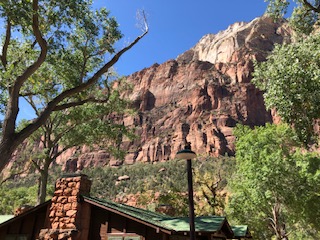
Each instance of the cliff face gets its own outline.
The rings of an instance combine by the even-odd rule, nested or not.
[[[272,122],[272,114],[265,109],[262,93],[250,83],[253,69],[253,60],[263,61],[273,48],[275,43],[290,42],[290,31],[285,21],[275,23],[272,19],[265,17],[255,19],[249,23],[235,23],[226,30],[218,33],[205,35],[193,48],[180,55],[174,60],[170,60],[162,64],[157,64],[128,76],[127,80],[133,87],[132,91],[126,93],[125,96],[132,100],[139,113],[135,116],[128,116],[123,119],[125,125],[135,127],[139,138],[132,142],[124,140],[122,148],[129,151],[123,162],[109,157],[106,152],[89,152],[81,150],[83,154],[76,158],[69,158],[72,153],[66,154],[60,161],[65,164],[65,168],[71,170],[80,169],[87,166],[130,164],[141,161],[145,162],[166,161],[174,158],[176,152],[182,148],[185,140],[192,142],[192,149],[199,154],[207,154],[215,156],[227,154],[234,155],[234,138],[232,131],[236,124],[240,123],[252,126],[265,124],[267,122]]]

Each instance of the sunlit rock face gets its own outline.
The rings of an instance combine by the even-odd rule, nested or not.
[[[248,23],[235,23],[226,30],[215,34],[209,34],[205,36],[191,49],[180,55],[174,60],[170,60],[162,64],[155,64],[129,76],[127,80],[133,87],[132,91],[128,92],[125,96],[132,100],[135,107],[138,111],[137,115],[133,117],[126,116],[123,121],[125,125],[136,127],[139,140],[123,143],[129,153],[126,157],[124,163],[166,161],[174,158],[176,152],[182,148],[185,140],[191,142],[193,150],[200,154],[216,156],[225,154],[234,155],[234,142],[233,129],[237,123],[253,126],[263,125],[267,122],[273,122],[272,112],[266,111],[262,94],[251,82],[253,69],[253,60],[264,61],[273,48],[275,43],[290,42],[291,31],[284,20],[276,22],[267,17],[260,17]]]
[[[292,33],[285,20],[281,20],[277,22],[270,18],[264,16],[247,23],[243,22],[231,24],[228,29],[215,34],[206,34],[193,48],[179,56],[177,60],[188,61],[197,60],[210,62],[216,65],[217,69],[230,77],[233,83],[240,82],[249,82],[251,78],[252,66],[252,60],[263,61],[273,48],[275,43],[280,44],[286,42],[290,42],[291,34]]]
[[[134,116],[127,116],[121,121],[127,126],[136,128],[137,139],[133,141],[124,139],[122,146],[128,153],[123,161],[115,159],[104,152],[105,160],[101,159],[101,151],[81,154],[78,157],[66,160],[65,169],[73,171],[88,166],[107,165],[116,166],[138,162],[150,162],[167,161],[175,157],[175,153],[183,147],[185,141],[191,142],[193,150],[200,155],[233,155],[235,151],[233,129],[237,123],[253,126],[258,126],[273,121],[272,113],[265,109],[262,92],[257,89],[251,82],[253,69],[253,60],[264,61],[276,43],[290,42],[291,32],[285,20],[275,22],[270,18],[264,16],[247,23],[235,23],[227,29],[216,34],[207,34],[192,48],[179,56],[174,60],[170,60],[161,64],[155,64],[127,77],[127,82],[134,88],[123,95],[131,100],[138,113]]]
[[[127,82],[133,87],[123,95],[130,99],[137,112],[135,116],[126,116],[121,119],[122,123],[129,127],[135,127],[138,138],[133,141],[124,139],[121,148],[127,152],[124,160],[116,159],[103,149],[95,150],[82,146],[70,150],[64,154],[57,160],[57,164],[63,165],[63,170],[72,172],[85,168],[105,165],[116,166],[141,162],[169,161],[175,157],[175,153],[183,147],[185,140],[191,142],[192,149],[202,156],[208,155],[215,156],[228,154],[233,155],[235,151],[234,144],[233,128],[239,123],[251,126],[258,126],[273,121],[273,114],[265,109],[262,92],[257,89],[251,82],[253,69],[253,60],[264,61],[276,43],[290,42],[291,31],[284,20],[276,22],[269,18],[264,16],[247,23],[235,23],[227,29],[216,34],[207,34],[192,48],[183,53],[173,60],[150,66],[127,77]]]

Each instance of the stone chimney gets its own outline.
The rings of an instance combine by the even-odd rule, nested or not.
[[[51,205],[48,211],[45,224],[46,229],[41,229],[39,236],[39,240],[84,240],[88,238],[89,227],[90,223],[90,206],[83,201],[83,196],[90,196],[91,180],[85,174],[70,174],[64,176],[56,181],[54,196],[51,201]]]

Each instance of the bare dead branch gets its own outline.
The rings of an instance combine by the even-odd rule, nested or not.
[[[148,32],[149,28],[147,20],[146,14],[144,10],[139,10],[136,15],[138,22],[137,24],[140,29],[144,32]]]

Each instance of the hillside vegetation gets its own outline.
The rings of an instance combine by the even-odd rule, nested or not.
[[[180,205],[176,201],[181,200],[181,193],[187,193],[187,182],[186,163],[182,160],[173,160],[166,162],[161,162],[154,164],[142,163],[131,165],[122,166],[118,168],[104,167],[85,169],[82,173],[87,174],[92,180],[91,195],[102,199],[119,200],[123,200],[125,196],[132,195],[136,195],[136,203],[142,207],[149,208],[153,208],[159,204],[167,204],[179,206],[182,209],[177,209],[177,215],[187,213],[187,196],[185,197],[184,204]],[[37,174],[30,174],[22,179],[16,179],[8,180],[0,186],[0,214],[12,214],[16,208],[22,205],[35,205],[36,201],[37,185]],[[220,180],[218,182],[220,190],[224,188],[227,182],[226,179],[231,175],[234,158],[224,157],[215,158],[207,158],[203,160],[193,161],[194,172],[195,192],[198,192],[197,196],[201,196],[200,182],[207,176],[212,176],[212,182],[216,178],[212,175],[216,174]],[[53,193],[53,185],[56,179],[62,175],[59,169],[53,169],[52,173],[50,177],[49,193],[47,198],[50,199]],[[155,195],[159,197],[152,202],[143,199],[149,195],[148,200],[151,200]],[[204,209],[203,203],[199,205]]]

